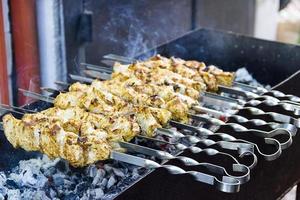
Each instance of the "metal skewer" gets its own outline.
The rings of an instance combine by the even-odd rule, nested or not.
[[[241,109],[243,105],[252,106],[264,105],[271,108],[274,107],[278,107],[284,110],[288,111],[292,111],[294,115],[299,116],[300,116],[300,103],[298,107],[293,104],[285,102],[281,102],[277,99],[273,97],[268,96],[260,96],[247,91],[237,91],[236,93],[245,97],[246,94],[250,95],[252,95],[251,98],[256,98],[251,100],[247,102],[242,100],[236,99],[231,98],[215,94],[204,92],[200,98],[205,102],[211,105],[213,104],[215,106],[230,107],[236,109]],[[103,80],[107,80],[111,78],[111,77],[106,74],[101,73],[102,68],[99,67],[98,70],[99,71],[87,70],[82,71],[88,76],[94,78]],[[72,79],[85,82],[91,83],[92,81],[93,80],[88,80],[84,77],[82,77],[75,75],[70,75]],[[219,87],[223,93],[224,92],[234,91],[234,89],[227,87],[223,86],[219,86]],[[262,98],[263,97],[266,99],[264,101],[260,101],[256,99],[258,98]],[[220,114],[214,113],[215,115],[219,115]]]
[[[292,117],[278,113],[272,112],[265,112],[257,108],[251,107],[243,107],[242,109],[236,110],[232,110],[231,109],[232,113],[226,113],[218,111],[208,108],[197,106],[195,106],[194,109],[199,112],[201,113],[202,112],[210,114],[218,118],[222,118],[223,117],[227,118],[231,117],[241,119],[239,115],[236,115],[236,113],[243,111],[247,111],[254,115],[256,120],[257,119],[272,118],[272,122],[273,121],[281,123],[286,123],[295,125],[298,128],[300,128],[300,120],[293,117]]]
[[[251,155],[253,158],[253,162],[248,166],[251,170],[257,163],[257,158],[255,154],[254,153],[254,145],[246,143],[239,142],[235,142],[219,141],[215,142],[214,140],[208,139],[203,139],[197,143],[198,144],[202,144],[206,146],[204,147],[209,147],[215,145],[219,146],[221,149],[225,150],[232,150],[237,151],[237,152],[241,158],[245,156],[246,155]],[[166,144],[173,145],[179,150],[182,151],[189,150],[193,153],[197,153],[201,152],[201,149],[197,147],[193,146],[187,146],[177,142],[171,142],[164,140],[154,138],[150,138],[145,136],[142,136],[138,135],[137,137],[152,141]],[[232,155],[226,153],[227,157]],[[221,151],[219,152],[224,154],[225,153]]]
[[[189,140],[192,141],[192,144],[195,144],[201,141],[201,139],[194,136],[186,136],[176,131],[163,128],[159,128],[155,131],[158,133],[159,133],[173,137],[178,137],[183,138],[181,137],[190,138]],[[139,151],[141,153],[143,153],[148,155],[150,154],[148,153],[153,153],[149,155],[151,156],[159,156],[159,158],[164,159],[170,159],[171,154],[166,153],[168,152],[158,151],[154,150],[149,148],[148,149],[144,148],[144,153]],[[190,147],[190,148],[194,153],[205,152],[209,154],[209,152],[213,151],[213,149],[201,149],[197,147]],[[191,165],[190,163],[193,161],[189,161],[189,158],[181,157],[177,158],[179,159],[187,165]],[[120,142],[121,146],[132,147],[131,144],[132,143],[128,143]],[[27,110],[23,110],[23,112],[22,113],[14,110],[10,110],[8,111],[14,112],[21,115],[25,114]],[[135,148],[141,150],[142,152],[143,148],[144,147],[138,146],[140,145],[135,145]],[[179,148],[180,145],[181,149],[184,145],[178,143],[176,144]],[[224,154],[224,155],[229,156],[235,160],[236,162],[235,158],[228,154]],[[189,148],[187,147],[183,147],[185,148],[180,150],[183,150]],[[175,157],[172,157],[172,159],[175,159]],[[220,152],[215,152],[215,154],[218,153]]]
[[[259,104],[266,105],[272,108],[273,107],[279,107],[287,111],[292,111],[296,116],[300,116],[300,109],[296,108],[291,104],[275,101],[277,100],[267,100],[263,101],[255,100],[254,99],[248,102],[243,101],[241,100],[237,100],[234,104],[234,99],[218,95],[209,94],[204,92],[204,95],[200,97],[207,103],[214,106],[218,105],[222,105],[224,107],[230,107],[239,110],[243,108],[242,105],[245,105],[258,106]],[[267,112],[267,114],[269,114],[276,120],[280,122],[287,123],[291,122],[299,128],[300,128],[300,120],[297,119],[293,117],[273,112]],[[192,108],[197,111],[202,110],[200,111],[210,112],[210,114],[215,115],[213,116],[219,117],[223,116],[223,113],[215,111],[216,110],[205,110],[207,109],[201,106],[193,106]],[[96,71],[90,71],[86,70],[83,72],[89,76],[94,78],[98,78],[106,80],[111,77],[103,77],[102,74]],[[85,77],[81,77],[76,75],[70,75],[72,79],[85,82],[91,83],[94,79],[88,79],[88,81]],[[244,109],[247,109],[251,111],[254,109],[251,110],[252,107],[244,107]],[[210,100],[206,101],[205,101],[207,97]],[[262,112],[261,112],[260,114],[266,114]],[[227,103],[222,103],[225,102]]]
[[[260,115],[262,117],[266,115],[270,115],[275,121],[285,123],[291,123],[295,125],[299,128],[300,128],[300,120],[297,119],[293,117],[273,112],[265,112],[256,108],[252,107],[242,107],[236,104],[235,108],[237,108],[237,111],[242,109],[247,110],[248,110],[253,113],[252,114],[256,115]],[[300,114],[300,110],[295,108],[290,104],[284,103],[279,103],[274,101],[268,100],[267,100],[263,102],[256,100],[254,101],[247,102],[248,104],[256,106],[261,103],[265,104],[269,106],[275,106],[279,105],[280,106],[284,109],[288,111],[290,110],[294,111],[295,116]],[[194,110],[203,112],[207,112],[217,117],[220,117],[225,115],[221,112],[215,111],[216,110],[207,109],[201,106],[193,106]],[[94,80],[92,79],[88,79],[88,81],[85,77],[81,77],[76,75],[70,75],[72,79],[79,81],[81,81],[90,83]],[[210,96],[210,97],[214,96],[213,97],[219,100],[227,100],[228,102],[228,98],[220,96],[214,95],[215,96],[211,95]],[[92,73],[88,73],[85,71],[87,74],[92,76],[93,77],[97,77],[100,75],[96,72]],[[215,102],[210,101],[210,104]],[[240,103],[242,102],[238,101],[236,101]],[[209,95],[205,95],[208,97]],[[103,79],[105,78],[104,76]]]
[[[214,133],[206,129],[202,128],[199,130],[199,129],[194,127],[190,125],[184,125],[180,123],[177,122],[175,125],[178,126],[188,128],[193,131],[195,131],[202,134],[203,136],[203,134],[207,136],[208,135],[210,135],[214,134]],[[278,142],[283,148],[285,148],[291,144],[292,140],[290,134],[291,133],[286,132],[285,133],[289,135],[289,139],[281,144],[276,140],[274,140],[276,141],[271,143],[276,146],[277,146]],[[274,156],[275,159],[277,156],[277,154],[280,154],[281,150],[276,151],[274,154],[268,155],[261,152],[261,150],[258,151],[265,157],[269,157],[265,159],[272,160]],[[282,132],[281,132],[275,131],[277,132],[273,132],[268,136],[273,136],[278,134],[282,134]],[[218,135],[227,139],[229,138],[226,135],[222,134]],[[266,137],[265,139],[267,139]],[[271,139],[270,137],[269,139]]]
[[[240,120],[238,120],[239,125],[241,125],[245,127],[249,126],[249,128],[252,128],[254,126],[260,130],[259,128],[263,127],[267,127],[274,130],[277,129],[284,129],[288,131],[293,136],[295,136],[298,130],[296,126],[291,124],[282,124],[274,122],[267,122],[263,120],[259,119],[252,119],[250,120],[244,117],[240,116],[236,117]],[[236,123],[227,122],[227,123],[223,121],[216,118],[211,117],[208,115],[198,115],[190,114],[189,116],[193,119],[194,119],[208,123],[218,126],[228,125],[231,126],[231,124],[235,125]]]
[[[174,159],[179,160],[188,166],[197,166],[205,164],[203,161],[201,163],[195,160],[188,157],[177,155],[179,156],[174,156],[164,151],[157,150],[150,148],[130,143],[124,142],[119,142],[120,146],[127,149],[128,150],[137,153],[141,153],[147,155],[156,157],[160,159],[167,160],[172,160]],[[240,176],[238,176],[230,175],[225,168],[224,171],[222,174],[228,176],[233,177],[238,180],[242,183],[244,183],[248,181],[250,177],[250,171],[248,167],[239,163],[234,157],[229,154],[223,153],[211,148],[202,149],[198,148],[199,149],[197,153],[204,153],[210,156],[213,156],[217,154],[222,155],[228,157],[234,161],[234,163],[232,167],[233,172],[240,172],[244,174]]]
[[[217,105],[227,108],[227,107],[235,109],[239,109],[244,106],[266,106],[270,108],[277,108],[277,107],[283,110],[284,111],[290,111],[294,112],[294,115],[300,115],[300,107],[294,107],[296,106],[285,102],[267,99],[266,99],[262,101],[255,99],[253,99],[249,101],[248,102],[240,99],[236,99],[228,97],[222,96],[222,95],[205,92],[203,92],[200,97],[201,101],[209,105]]]
[[[23,112],[14,110],[12,108],[4,107],[1,106],[0,109],[6,111],[7,112],[11,112],[22,115],[25,114]]]
[[[220,86],[218,87],[220,92],[226,93],[237,96],[240,96],[244,98],[249,101],[249,100],[254,99],[258,100],[259,99],[263,99],[275,102],[279,102],[281,101],[277,98],[273,96],[268,95],[269,93],[269,92],[265,94],[260,95],[252,92],[251,91],[243,90],[240,88],[235,88],[224,86]],[[280,102],[284,103],[289,104],[289,106],[294,108],[295,109],[299,109],[300,105],[298,102],[285,100]],[[298,96],[297,98],[299,98]]]
[[[277,90],[268,90],[262,87],[255,87],[248,85],[237,82],[234,82],[233,85],[233,87],[237,87],[260,95],[264,95],[264,94],[273,96],[277,98],[278,100],[283,101],[290,102],[294,102],[297,104],[295,105],[300,105],[300,98],[294,95],[286,94]]]
[[[256,100],[262,98],[268,100],[261,103],[273,107],[278,106],[285,110],[290,111],[294,111],[295,116],[300,114],[300,98],[293,95],[286,95],[279,91],[273,90],[269,91],[264,88],[260,87],[254,87],[236,82],[234,82],[232,87],[230,87],[219,85],[219,91],[222,92],[232,94],[243,97],[249,100],[250,99]],[[136,60],[129,59],[124,58],[124,57],[112,54],[104,56],[104,58],[127,63],[130,60],[133,62]],[[100,73],[84,72],[86,74],[95,78],[98,77],[105,79]],[[227,106],[231,106],[235,108],[239,108],[239,105],[233,105],[233,103],[228,100],[227,104],[222,104]],[[259,102],[254,102],[253,101],[248,103],[248,105],[256,106]],[[104,68],[99,67],[98,69],[94,67],[94,70],[100,71]],[[219,97],[217,101],[215,98],[214,103],[215,103],[223,97]],[[107,72],[107,67],[106,70]],[[112,68],[111,71],[112,73]]]
[[[300,120],[289,116],[273,112],[265,112],[259,109],[252,107],[243,107],[243,108],[236,110],[233,111],[236,113],[241,110],[247,110],[257,117],[259,117],[263,118],[264,116],[268,117],[272,117],[274,121],[285,123],[291,123],[295,125],[296,127],[300,128]],[[192,109],[196,111],[202,113],[200,112],[208,113],[218,118],[223,117],[230,117],[234,114],[225,113],[211,109],[202,106],[196,105],[198,106],[193,106]],[[70,77],[74,80],[80,81],[83,82],[92,83],[94,79],[84,77],[76,75],[70,74]]]
[[[193,151],[191,152],[197,153],[202,152],[206,152],[207,154],[211,154],[211,155],[219,153],[230,157],[236,161],[238,161],[236,159],[229,154],[225,154],[221,152],[219,152],[213,149],[203,149],[196,147],[186,147],[185,145],[178,143],[176,143],[176,146],[182,150],[189,149]],[[209,142],[207,141],[209,140],[204,140],[196,137],[194,136],[185,136],[182,134],[176,131],[162,128],[160,128],[155,131],[163,133],[167,133],[170,135],[168,136],[177,137],[183,138],[181,137],[193,138],[194,143],[192,144],[195,144],[201,141],[203,142],[204,141]],[[170,154],[168,154],[165,152],[160,152],[147,148],[149,149],[144,149],[146,154],[148,153],[152,153],[151,155],[161,156],[159,157],[162,159],[168,159],[169,156],[170,158]],[[251,145],[251,147],[247,146],[248,149],[245,149],[244,144],[243,147],[239,146],[240,150],[242,150],[244,154],[245,152],[250,153],[253,148]],[[181,157],[178,159],[181,159],[185,164],[190,165],[189,160],[188,158]],[[134,147],[142,150],[143,148],[137,145]],[[211,141],[209,141],[210,144],[215,144],[215,142]],[[125,146],[129,146],[131,145],[130,143]],[[172,156],[172,159],[175,159],[175,157],[173,158]],[[22,114],[26,114],[24,113],[19,113]],[[187,163],[184,162],[187,161]],[[17,111],[12,111],[15,112]],[[144,152],[139,152],[142,153]]]
[[[192,176],[195,181],[197,181],[215,186],[215,188],[221,191],[231,193],[239,191],[241,182],[233,177],[226,175],[228,174],[225,168],[207,163],[199,163],[196,161],[196,165],[202,165],[206,167],[210,170],[214,172],[218,172],[220,174],[224,174],[222,180],[220,180],[216,177],[202,172],[194,171],[186,171],[181,168],[174,165],[162,165],[154,161],[147,159],[119,152],[113,150],[110,154],[110,159],[111,159],[142,167],[149,169],[154,169],[163,168],[167,170],[171,174],[177,175],[181,174],[182,175],[187,174]],[[237,164],[233,164],[233,170],[241,171],[241,166],[244,165]],[[249,180],[249,177],[246,176],[245,178],[239,178],[243,181]],[[3,122],[0,123],[0,127],[3,131]],[[244,171],[248,168],[245,165],[242,170]],[[193,163],[193,159],[187,160]],[[249,174],[249,171],[246,172]]]
[[[243,96],[247,98],[258,98],[261,96],[267,96],[277,98],[277,100],[286,100],[286,102],[294,104],[300,106],[300,98],[294,95],[288,95],[276,90],[268,90],[264,88],[260,87],[252,87],[252,86],[236,82],[235,83],[234,81],[232,90],[228,90],[228,87],[220,86],[221,91],[225,91],[230,93],[231,94],[236,94],[240,96]],[[104,55],[103,58],[112,60],[122,62],[126,64],[132,63],[137,61],[137,60],[124,57],[113,54],[107,54],[109,55]],[[256,96],[255,94],[259,95],[260,96]],[[247,92],[252,92],[250,93]]]
[[[189,135],[185,135],[181,133],[175,131],[173,130],[165,129],[162,131],[157,130],[156,132],[163,135],[170,136],[170,133],[174,139],[174,137],[179,138],[186,138],[190,141],[189,142],[193,144],[198,142],[199,140],[199,139],[193,136]],[[245,128],[240,126],[233,123],[226,124],[232,127],[237,131],[249,131]],[[268,125],[269,126],[274,128],[272,129],[284,129],[287,127],[285,126],[279,126],[281,125],[276,126],[272,123],[267,123],[261,120],[262,121],[264,125]],[[204,117],[198,116],[191,114],[190,113],[190,117],[199,121],[204,121],[205,123],[208,119]],[[209,121],[215,119],[214,124],[222,125],[226,125],[223,121],[214,118],[210,118]],[[60,92],[60,91],[50,88],[41,88],[42,90],[46,90],[50,92]],[[296,129],[291,129],[294,131],[290,132],[293,136],[296,132],[294,130]],[[290,131],[289,129],[286,130]],[[175,135],[176,134],[178,135]]]
[[[111,158],[119,161],[126,162],[130,162],[135,165],[143,167],[155,169],[160,168],[164,168],[168,170],[170,174],[188,174],[192,176],[195,180],[200,182],[209,184],[214,186],[219,190],[224,192],[231,193],[237,192],[239,191],[241,182],[238,180],[229,176],[223,176],[222,180],[220,180],[214,176],[206,174],[201,172],[193,171],[186,171],[180,168],[173,165],[161,165],[153,161],[138,157],[122,153],[116,152],[112,152],[111,154]],[[216,170],[220,172],[224,171],[224,168],[206,163],[205,164],[206,166],[210,165],[211,166]]]
[[[108,55],[104,55],[103,58],[112,60],[122,62],[127,64],[132,63],[138,61],[135,59],[126,57],[117,55],[115,54],[106,54]]]
[[[28,109],[22,108],[23,107],[18,107],[10,105],[4,104],[0,104],[0,107],[5,108],[12,109],[18,111],[31,113],[35,113],[36,111]]]
[[[33,92],[19,88],[18,90],[22,92],[25,96],[26,93],[26,96],[33,98],[35,98],[49,103],[53,103],[54,99],[54,98],[47,96],[46,96]]]

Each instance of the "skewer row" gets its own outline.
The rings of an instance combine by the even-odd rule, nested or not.
[[[81,113],[93,114],[93,118],[85,121],[83,116],[78,119],[82,121],[79,126],[87,126],[86,132],[80,129],[73,131],[69,131],[77,136],[77,141],[85,143],[84,139],[82,140],[84,134],[90,135],[95,130],[95,140],[99,139],[99,131],[106,131],[112,133],[112,129],[101,127],[96,127],[95,124],[89,126],[85,125],[90,122],[100,122],[99,115],[103,118],[109,117],[114,120],[131,116],[131,128],[127,133],[133,133],[130,135],[122,135],[119,131],[117,139],[113,137],[109,139],[109,143],[114,142],[114,145],[110,144],[107,145],[111,150],[102,159],[111,158],[149,168],[166,168],[170,173],[179,174],[191,174],[196,180],[209,183],[214,185],[222,191],[231,192],[238,190],[239,184],[249,180],[249,168],[241,164],[233,157],[229,154],[223,153],[211,148],[202,149],[194,145],[201,142],[208,147],[212,145],[217,144],[226,149],[233,149],[237,150],[244,149],[241,155],[248,154],[253,154],[253,147],[256,147],[257,151],[267,159],[272,160],[279,156],[282,148],[288,147],[291,143],[292,139],[291,135],[295,135],[295,126],[288,124],[283,125],[265,122],[261,120],[255,124],[266,125],[270,128],[276,129],[272,131],[263,131],[256,129],[252,130],[240,125],[233,123],[224,124],[219,120],[205,116],[202,121],[216,124],[221,127],[224,126],[230,126],[234,132],[240,132],[233,135],[238,137],[232,137],[232,134],[215,133],[207,129],[187,124],[190,118],[197,119],[201,118],[185,109],[183,113],[179,112],[174,112],[174,108],[179,105],[191,108],[195,111],[203,111],[208,110],[212,114],[223,114],[222,112],[202,107],[193,99],[199,94],[193,90],[203,88],[205,84],[193,84],[189,81],[185,79],[173,80],[173,90],[169,90],[169,94],[173,95],[171,99],[177,98],[178,101],[171,107],[165,106],[168,104],[155,104],[147,102],[144,97],[149,97],[149,95],[135,90],[128,91],[125,87],[120,87],[116,90],[113,86],[122,86],[113,82],[104,85],[98,81],[91,83],[92,87],[81,84],[76,84],[72,85],[67,93],[62,93],[55,99],[27,91],[23,91],[26,95],[40,99],[54,104],[57,109],[67,111],[74,112],[74,106]],[[188,157],[178,156],[174,156],[163,151],[156,150],[126,142],[138,135],[139,130],[133,131],[132,125],[136,123],[139,125],[135,127],[141,127],[144,136],[140,136],[149,139],[155,133],[179,140],[174,143],[179,150],[189,149],[194,153],[204,153],[210,156],[218,154],[233,158],[235,164],[233,164],[233,171],[244,172],[243,176],[231,176],[224,168],[206,163],[201,163]],[[189,171],[187,172],[182,169],[175,166],[166,165],[162,165],[150,160],[140,158],[121,152],[116,151],[115,148],[124,148],[128,151],[131,151],[157,157],[160,159],[176,159],[181,161],[186,165],[205,165],[212,171],[225,175],[222,181],[221,181],[212,176],[199,172]],[[63,118],[67,117],[64,113],[59,117],[50,110],[43,111],[45,116],[38,120],[47,121],[46,126],[56,125],[60,128],[59,131],[64,130],[63,124],[74,118],[74,115],[67,120]],[[243,138],[248,139],[249,136],[262,139],[266,144],[270,144],[276,147],[276,152],[270,155],[264,153],[256,143],[239,138]],[[288,116],[274,115],[257,109],[247,108],[250,111],[259,115],[267,115],[280,122],[294,122],[295,125],[299,122]],[[7,136],[7,125],[10,119],[14,129],[16,124],[24,122],[24,117],[19,121],[11,116],[7,115],[4,122],[4,127]],[[170,129],[162,128],[170,125],[182,129],[187,130],[197,135],[186,135]],[[276,103],[286,110],[296,109],[298,105],[287,102],[288,106],[280,102]],[[288,139],[282,143],[273,138],[278,135],[288,135]],[[42,136],[41,132],[48,134],[46,130],[40,128],[41,133],[30,132],[37,141],[36,135]],[[185,146],[178,141],[183,138],[188,139],[190,144],[189,146]],[[164,89],[170,89],[170,87],[163,87],[153,84],[152,88],[157,90]],[[91,78],[77,77],[78,80],[85,82],[91,82]],[[68,160],[66,156],[59,152],[53,157],[62,157]],[[8,140],[13,144],[19,137],[13,137]],[[241,142],[236,144],[217,140],[223,140]],[[134,92],[142,98],[136,98],[129,92]],[[83,161],[83,165],[94,162],[95,158],[88,162]],[[225,117],[230,117],[238,116],[240,121],[242,117],[235,114]],[[14,144],[26,149],[26,145],[22,144]],[[124,89],[125,93],[119,93],[118,89]],[[274,107],[274,103],[263,103]],[[174,89],[175,85],[179,87],[179,92]],[[238,106],[239,102],[235,102],[236,108],[242,108]],[[118,76],[119,80],[122,84],[122,76]],[[129,98],[123,98],[125,94],[129,94]],[[71,153],[71,158],[69,160],[73,159],[75,153]],[[25,120],[27,115],[32,116],[36,114],[25,114]],[[215,86],[210,86],[210,90],[214,90]],[[19,113],[28,111],[19,109]],[[223,98],[222,101],[226,101],[230,98]],[[67,144],[67,141],[62,141],[61,144]],[[9,109],[18,110],[18,108],[6,108]],[[64,139],[67,133],[62,133]],[[101,147],[105,145],[99,145],[94,148]],[[213,140],[216,136],[220,139]],[[250,167],[255,165],[256,160],[255,161]],[[161,100],[167,101],[166,97]],[[258,105],[257,101],[252,103]],[[118,112],[117,116],[112,114]],[[42,148],[36,150],[44,151]],[[51,88],[52,92],[57,91]],[[250,120],[250,124],[255,122]],[[17,133],[12,131],[12,135]],[[50,124],[49,119],[53,120]],[[209,73],[203,73],[209,76]],[[68,84],[60,83],[66,86]],[[106,152],[101,149],[100,152]],[[26,150],[34,150],[29,148]],[[142,105],[147,103],[147,106]],[[57,134],[55,134],[58,141]]]

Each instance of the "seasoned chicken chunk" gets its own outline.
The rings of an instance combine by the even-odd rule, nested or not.
[[[92,132],[87,135],[81,136],[72,132],[65,131],[59,122],[51,123],[47,122],[36,124],[27,124],[22,121],[15,118],[10,114],[3,116],[3,121],[4,133],[8,140],[15,148],[20,147],[28,151],[39,151],[47,155],[51,158],[59,157],[68,160],[70,164],[76,167],[82,167],[94,163],[99,160],[104,160],[109,157],[111,148],[106,138],[99,137],[99,132]]]

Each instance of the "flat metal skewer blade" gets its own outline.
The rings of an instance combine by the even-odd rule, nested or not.
[[[113,54],[106,54],[108,55],[104,55],[103,58],[108,59],[109,59],[125,63],[131,63],[135,61],[136,60],[126,57]]]
[[[0,107],[4,108],[2,107],[4,107],[16,110],[16,111],[20,111],[26,113],[35,113],[35,111],[33,110],[26,109],[21,107],[11,106],[13,105],[0,104]]]
[[[201,113],[205,113],[210,114],[216,117],[217,118],[227,117],[230,116],[226,113],[212,109],[200,106],[193,106],[192,109],[197,112]]]
[[[175,157],[169,153],[167,152],[154,149],[151,148],[138,145],[126,142],[119,142],[120,146],[127,149],[127,150],[135,152],[140,153],[151,156],[154,156],[158,158],[163,160],[167,160],[174,159]]]
[[[84,68],[93,70],[97,71],[99,70],[103,71],[107,71],[107,73],[111,73],[112,72],[112,68],[110,67],[106,67],[92,64],[86,63],[80,63],[80,65],[86,67]]]
[[[54,99],[54,98],[47,96],[42,95],[34,92],[29,91],[19,88],[19,92],[20,90],[23,94],[25,96],[40,100],[50,103],[53,103]]]
[[[268,90],[264,88],[260,87],[256,87],[246,84],[234,81],[232,86],[235,87],[241,88],[241,89],[256,93],[260,93],[260,94],[268,92]]]
[[[119,152],[115,151],[112,151],[110,155],[110,158],[116,160],[127,163],[142,167],[146,168],[150,168],[150,169],[154,168],[158,168],[162,166],[161,165],[153,161],[148,159],[142,158],[135,156],[124,153]]]
[[[63,92],[64,91],[60,91],[56,89],[48,87],[41,87],[40,89],[43,91],[45,91],[49,93],[53,93],[51,94],[59,92]]]
[[[236,95],[241,96],[245,98],[257,98],[261,96],[254,93],[247,91],[242,90],[233,88],[220,85],[218,87],[220,92],[222,92]]]
[[[99,79],[103,80],[107,80],[111,79],[111,75],[106,73],[98,72],[100,71],[87,70],[83,70],[84,74],[91,78]]]
[[[54,83],[59,86],[65,87],[69,87],[70,85],[71,84],[61,81],[55,81]]]
[[[71,79],[77,81],[82,82],[91,83],[95,80],[93,79],[77,75],[71,74],[70,75]]]
[[[103,64],[108,65],[106,66],[113,67],[115,63],[115,61],[114,60],[106,59],[102,59],[100,62]]]
[[[224,175],[222,180],[218,180],[216,177],[205,173],[194,171],[186,171],[174,165],[161,165],[151,160],[138,157],[127,154],[114,151],[112,151],[110,157],[112,159],[131,164],[142,167],[149,168],[147,169],[165,168],[169,173],[174,174],[188,174],[192,175],[195,180],[204,183],[209,184],[214,186],[219,190],[230,193],[239,191],[241,182],[235,178],[234,177],[226,176]],[[208,164],[203,164],[208,166],[212,171],[222,171],[225,169],[221,167],[220,166]]]
[[[0,106],[0,110],[7,111],[7,112],[11,112],[22,115],[24,114],[24,112],[20,112],[12,109],[10,108]]]

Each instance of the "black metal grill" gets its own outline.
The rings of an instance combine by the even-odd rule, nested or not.
[[[199,29],[175,40],[169,42],[139,56],[141,58],[157,53],[167,57],[174,56],[189,60],[199,60],[209,64],[213,64],[219,66],[225,70],[234,71],[241,67],[246,67],[253,76],[263,84],[269,84],[273,86],[288,78],[290,79],[275,88],[287,94],[300,95],[300,87],[298,83],[300,79],[299,65],[300,61],[300,47],[298,46],[263,40],[253,38],[236,34],[204,29]],[[179,177],[171,176],[163,170],[156,170],[135,184],[117,197],[116,199],[196,199],[202,198],[215,200],[218,199],[276,199],[281,197],[300,181],[300,172],[299,170],[300,162],[297,158],[300,154],[300,149],[298,145],[300,138],[298,135],[293,138],[293,145],[289,148],[283,151],[282,155],[276,160],[269,162],[259,158],[258,164],[251,172],[251,179],[248,183],[244,184],[239,193],[231,194],[227,194],[217,191],[206,185],[202,184],[196,184],[188,177]]]

